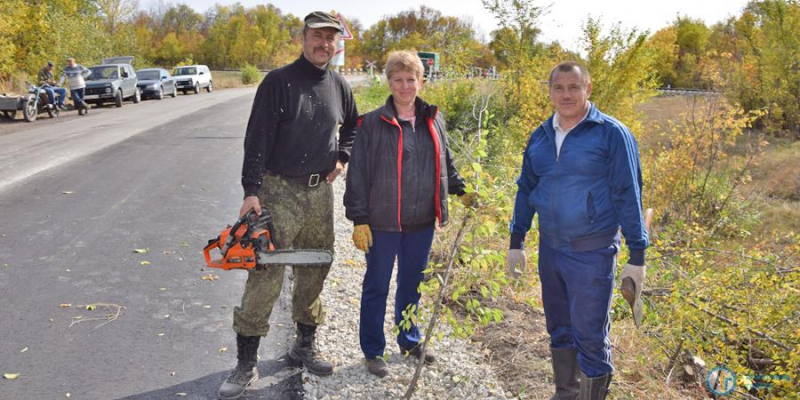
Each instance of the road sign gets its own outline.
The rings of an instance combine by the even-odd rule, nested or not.
[[[342,33],[339,38],[345,40],[349,40],[353,39],[353,36],[344,17],[340,14],[337,14],[337,18],[339,21],[342,27]]]
[[[336,66],[345,66],[345,42],[341,38],[338,42],[337,48],[335,51],[331,61],[331,65]]]
[[[366,63],[366,68],[369,68],[369,75],[370,77],[374,76],[374,71],[373,73],[374,68],[376,65],[376,61],[370,61],[365,59]]]

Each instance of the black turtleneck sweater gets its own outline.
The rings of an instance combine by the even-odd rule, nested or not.
[[[242,184],[246,195],[255,195],[262,183],[262,178],[266,170],[290,177],[301,177],[316,173],[327,173],[334,169],[337,160],[347,163],[355,136],[358,114],[352,92],[346,80],[332,70],[315,67],[302,54],[295,62],[268,73],[258,88],[253,104],[244,142],[245,152],[242,175]],[[337,143],[337,129],[339,134]]]

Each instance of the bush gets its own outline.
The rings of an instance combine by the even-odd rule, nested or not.
[[[245,64],[245,65],[241,70],[242,77],[241,78],[243,84],[248,85],[253,84],[259,82],[261,78],[261,74],[257,67],[249,64]]]
[[[386,100],[390,93],[387,83],[382,83],[379,79],[370,82],[368,85],[354,88],[354,93],[356,100],[358,110],[361,115],[376,109],[385,104]]]

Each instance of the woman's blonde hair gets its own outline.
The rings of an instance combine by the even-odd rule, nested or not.
[[[417,78],[419,82],[423,82],[423,76],[424,68],[421,60],[415,52],[402,50],[400,51],[393,51],[389,53],[385,67],[385,74],[387,79],[391,79],[392,75],[397,72],[403,71],[413,73]]]

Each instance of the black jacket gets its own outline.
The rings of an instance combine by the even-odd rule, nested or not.
[[[344,201],[346,216],[357,225],[369,224],[372,229],[386,231],[410,231],[431,226],[437,218],[441,227],[448,222],[447,194],[464,195],[464,183],[454,166],[447,141],[444,119],[436,106],[430,105],[417,98],[416,123],[413,131],[409,133],[410,123],[398,120],[391,95],[385,105],[359,118],[358,130],[349,163]],[[416,179],[403,179],[409,174],[413,174]],[[415,140],[413,148],[407,145],[410,140]]]
[[[326,174],[334,169],[337,160],[347,163],[354,138],[358,112],[349,84],[338,74],[328,69],[319,69],[301,55],[295,62],[268,73],[260,85],[253,103],[245,140],[245,153],[242,174],[242,183],[246,195],[255,194],[261,185],[264,173],[268,170],[290,177],[299,177],[317,173]],[[337,143],[337,129],[339,134]]]

